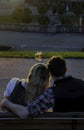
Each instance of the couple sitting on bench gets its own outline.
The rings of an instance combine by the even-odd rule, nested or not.
[[[59,56],[52,56],[48,61],[47,65],[43,64],[44,63],[39,63],[35,65],[31,68],[30,72],[26,80],[17,81],[16,85],[10,93],[10,95],[6,95],[7,91],[6,89],[5,94],[5,96],[7,96],[1,103],[1,107],[3,110],[7,109],[11,111],[21,118],[26,118],[29,116],[33,116],[44,113],[46,111],[50,109],[48,108],[53,108],[53,112],[82,112],[84,111],[84,107],[83,103],[84,99],[84,81],[81,79],[76,79],[76,78],[66,74],[67,67],[66,66],[66,62],[64,58]],[[49,85],[49,81],[50,77],[51,76],[53,80],[53,85]],[[11,79],[13,80],[9,82],[9,86],[13,85],[14,87],[14,79]],[[22,87],[22,90],[20,90],[20,87]],[[18,94],[17,92],[18,89]],[[50,72],[50,76],[49,75]]]

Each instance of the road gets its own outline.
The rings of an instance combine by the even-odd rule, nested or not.
[[[51,34],[35,33],[19,32],[4,31],[0,31],[0,45],[5,45],[10,46],[14,49],[12,50],[23,50],[28,51],[32,50],[36,51],[40,50],[41,51],[81,51],[84,47],[84,34],[74,33],[76,34],[72,33],[73,34],[69,33],[65,33]]]

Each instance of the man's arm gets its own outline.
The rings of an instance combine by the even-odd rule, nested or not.
[[[55,103],[54,97],[54,93],[52,88],[47,89],[46,91],[43,91],[45,92],[41,95],[35,100],[27,105],[29,115],[36,115],[44,113],[45,111],[54,106],[54,101]]]
[[[31,115],[33,116],[36,115],[44,113],[45,111],[51,107],[53,107],[54,103],[54,97],[53,90],[51,89],[49,89],[47,90],[35,100],[34,101],[30,103],[25,107],[21,105],[15,104],[11,102],[6,99],[1,102],[1,108],[3,109],[5,107],[9,109],[14,113],[20,117],[21,118],[26,118]]]

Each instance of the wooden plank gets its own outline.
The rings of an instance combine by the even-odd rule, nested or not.
[[[19,118],[15,115],[9,112],[1,112],[0,115],[0,130],[84,130],[84,112],[73,112],[65,113],[61,113],[55,112],[57,113],[46,113],[42,115],[40,115],[36,117],[30,117],[26,119],[23,119]]]

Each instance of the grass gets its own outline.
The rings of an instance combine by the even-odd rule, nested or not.
[[[5,51],[0,51],[0,58],[35,58],[35,53],[37,52],[33,51],[7,51],[3,52]],[[61,56],[65,58],[84,58],[84,52],[43,52],[43,58],[50,58],[52,56],[56,55],[57,56]]]

